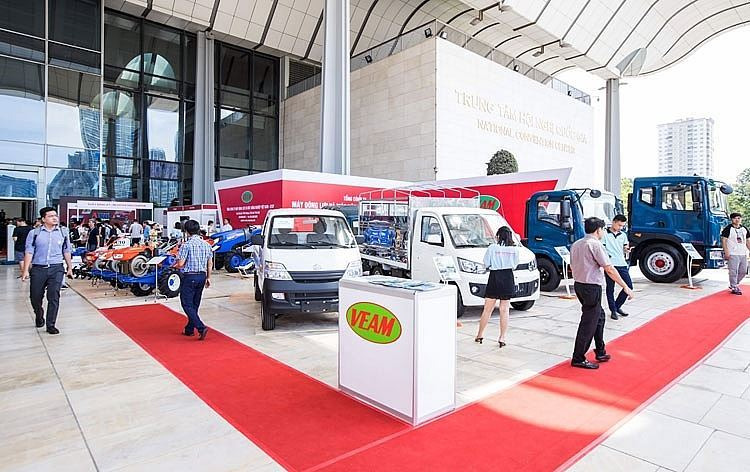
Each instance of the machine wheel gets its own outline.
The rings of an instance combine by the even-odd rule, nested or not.
[[[130,264],[130,270],[131,274],[135,277],[141,277],[147,274],[149,268],[147,264],[148,260],[147,255],[141,254],[133,258]]]
[[[93,265],[93,268],[100,271],[105,269],[107,261],[98,258],[94,261]]]
[[[214,268],[217,270],[224,268],[225,263],[223,254],[214,254]]]
[[[378,264],[371,266],[369,272],[370,275],[383,275],[384,273],[382,267]]]
[[[138,297],[142,297],[150,295],[154,291],[154,286],[148,284],[144,284],[136,283],[131,286],[131,291],[134,295]]]
[[[460,290],[456,286],[457,292],[457,318],[459,318],[463,317],[465,313],[466,307],[463,303],[463,302]]]
[[[546,258],[538,258],[537,261],[538,268],[540,275],[540,290],[550,292],[555,290],[559,287],[561,278],[556,266],[552,261]]]
[[[238,268],[242,263],[243,259],[241,255],[236,252],[232,252],[228,259],[226,260],[225,269],[230,273],[234,273],[238,272]]]
[[[254,285],[255,301],[262,301],[262,294],[259,287],[257,273],[254,278]]]
[[[522,311],[526,311],[533,307],[536,301],[532,300],[528,300],[530,301],[515,302],[511,302],[511,305],[514,310]]]
[[[159,293],[171,298],[176,297],[180,291],[182,280],[182,273],[174,270],[168,270],[160,273],[158,283]]]
[[[639,265],[644,276],[653,282],[660,283],[673,283],[687,274],[683,257],[679,250],[667,244],[656,244],[645,249],[641,254],[639,261]]]
[[[276,318],[275,314],[274,314],[269,311],[268,304],[266,297],[262,297],[261,306],[262,329],[266,331],[275,329],[275,324]]]

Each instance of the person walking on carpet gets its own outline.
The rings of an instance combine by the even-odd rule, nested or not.
[[[623,214],[618,214],[613,219],[611,227],[607,229],[603,238],[602,242],[609,256],[611,263],[619,274],[625,283],[632,289],[633,285],[629,272],[629,265],[626,259],[626,252],[629,252],[628,238],[627,234],[623,230],[627,219]],[[606,296],[612,319],[616,320],[621,316],[625,317],[629,314],[621,309],[627,299],[627,295],[621,290],[616,299],[614,295],[615,287],[614,289],[615,281],[607,275],[606,278]]]
[[[630,300],[634,297],[632,291],[622,279],[616,269],[611,263],[601,240],[604,234],[605,221],[595,217],[585,219],[584,226],[586,236],[573,244],[570,251],[571,269],[573,273],[575,293],[582,306],[582,314],[575,341],[575,345],[571,363],[573,367],[588,369],[599,369],[599,364],[591,362],[586,359],[586,354],[590,347],[592,338],[595,342],[595,358],[599,363],[608,361],[612,358],[606,351],[603,336],[605,321],[605,313],[601,305],[602,285],[605,281],[602,269],[621,287]]]
[[[188,318],[188,322],[183,331],[183,335],[192,337],[197,329],[200,341],[205,339],[208,329],[203,323],[198,313],[204,288],[210,287],[211,283],[210,279],[212,266],[212,254],[211,246],[200,237],[200,224],[194,220],[184,221],[182,228],[188,234],[188,239],[180,247],[174,267],[183,271],[182,286],[180,290],[180,299],[182,307]]]
[[[721,240],[725,259],[727,263],[729,274],[729,283],[730,293],[737,295],[743,295],[740,287],[740,283],[747,273],[748,269],[748,264],[747,259],[750,246],[750,232],[746,227],[742,225],[742,214],[734,212],[730,216],[731,224],[724,228],[721,234]]]
[[[66,271],[63,265],[63,259],[67,265],[67,275],[72,278],[72,267],[71,244],[67,228],[60,226],[56,210],[51,207],[44,207],[40,211],[43,224],[29,233],[26,239],[24,266],[22,276],[22,281],[31,278],[30,291],[30,299],[35,315],[37,328],[45,327],[45,316],[42,306],[45,289],[47,298],[46,332],[50,334],[59,334],[59,330],[55,327],[59,308],[60,291]]]
[[[498,341],[500,349],[506,345],[506,336],[509,319],[510,300],[513,296],[515,289],[515,284],[513,271],[518,264],[520,256],[519,248],[515,244],[512,231],[509,227],[505,226],[498,229],[495,237],[496,243],[490,245],[485,254],[483,262],[485,266],[490,273],[486,289],[484,309],[480,319],[479,327],[475,342],[482,344],[484,330],[499,299],[500,329],[500,335]]]

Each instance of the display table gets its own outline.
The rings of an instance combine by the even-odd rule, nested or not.
[[[371,276],[352,279],[342,279],[339,286],[339,388],[344,392],[414,425],[453,410],[455,405],[456,343],[456,286],[432,284],[380,276]],[[392,286],[379,285],[372,282],[385,283]]]

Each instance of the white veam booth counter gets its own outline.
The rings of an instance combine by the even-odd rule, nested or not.
[[[344,392],[413,425],[418,424],[453,410],[455,405],[456,341],[456,288],[451,285],[441,285],[381,276],[372,276],[353,279],[342,279],[339,288],[339,388]],[[392,286],[380,285],[372,282],[384,283]]]

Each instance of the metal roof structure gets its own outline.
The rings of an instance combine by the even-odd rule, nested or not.
[[[550,75],[576,67],[606,79],[629,75],[642,75],[656,72],[677,63],[710,39],[730,29],[750,24],[750,1],[734,0],[376,0],[351,0],[351,54],[355,55],[436,18]],[[106,6],[187,30],[212,30],[219,40],[318,62],[322,59],[324,0],[105,0]]]

